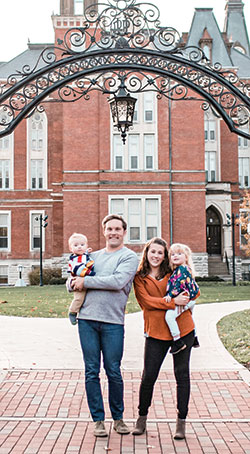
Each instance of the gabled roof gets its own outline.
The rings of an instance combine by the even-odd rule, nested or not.
[[[248,34],[245,19],[243,10],[244,6],[241,0],[234,1],[228,0],[226,7],[226,13],[224,26],[224,30],[231,41],[235,42],[237,41],[245,50],[247,55],[250,57],[250,46]]]
[[[0,64],[0,79],[3,80],[7,79],[11,74],[17,74],[17,71],[22,71],[24,66],[29,66],[31,70],[34,68],[41,53],[45,48],[49,46],[53,46],[53,44],[34,44],[28,43],[28,49],[23,52],[8,62]],[[39,64],[37,69],[38,69],[46,65],[42,60]]]
[[[195,8],[195,11],[192,22],[187,43],[187,46],[195,46],[199,47],[199,40],[203,37],[204,31],[206,27],[208,35],[212,38],[213,42],[212,51],[212,64],[219,62],[225,67],[232,67],[233,63],[227,50],[225,43],[223,39],[213,12],[213,8]]]
[[[238,67],[238,71],[237,73],[240,78],[250,78],[250,57],[246,55],[234,48],[232,48],[231,52],[231,56],[235,67]]]

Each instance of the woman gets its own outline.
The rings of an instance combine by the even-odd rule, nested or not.
[[[167,303],[166,292],[167,283],[171,273],[169,265],[168,256],[167,245],[165,241],[159,238],[153,238],[145,246],[139,268],[134,280],[135,295],[143,311],[144,319],[145,344],[144,359],[144,368],[140,387],[139,398],[139,415],[133,435],[140,435],[145,433],[148,410],[151,404],[154,386],[164,359],[172,343],[172,338],[168,327],[165,321],[165,316],[166,310],[175,308],[175,305],[185,305],[189,302],[189,297],[182,293]],[[177,387],[177,410],[178,410],[175,439],[181,439],[185,438],[185,421],[188,411],[188,405],[190,394],[190,382],[189,367],[190,355],[194,340],[194,325],[191,313],[188,309],[182,313],[178,318],[178,325],[180,330],[181,338],[187,347],[176,355],[173,355],[174,367],[174,371]]]

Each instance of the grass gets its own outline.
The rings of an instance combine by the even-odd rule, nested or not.
[[[59,285],[49,286],[39,286],[17,287],[5,287],[0,288],[0,315],[31,317],[56,317],[60,318],[67,317],[68,308],[72,299],[72,295],[68,294],[64,285]],[[225,283],[209,283],[200,283],[201,297],[197,300],[197,304],[238,300],[245,300],[249,299],[250,289],[250,285],[238,285],[234,288],[231,284]],[[126,309],[126,313],[132,313],[140,310],[133,291],[131,291]]]
[[[46,286],[10,287],[0,288],[0,315],[16,316],[23,317],[34,317],[57,318],[62,318],[67,317],[69,306],[72,300],[72,294],[68,294],[64,285],[59,285],[51,286]],[[127,307],[127,313],[138,312],[140,308],[132,291]]]
[[[218,322],[217,327],[219,336],[225,347],[230,353],[238,362],[242,364],[250,370],[250,339],[249,335],[250,327],[250,310],[245,310],[243,311],[237,312],[224,317]]]
[[[233,301],[250,300],[250,282],[245,282],[245,281],[234,286],[230,283],[225,282],[211,283],[207,283],[209,282],[203,283],[199,282],[200,292],[201,290],[201,295],[197,302],[198,304],[203,303],[218,302]]]

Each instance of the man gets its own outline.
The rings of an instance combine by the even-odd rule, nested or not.
[[[125,308],[134,277],[138,266],[138,259],[135,253],[124,246],[124,239],[127,229],[127,224],[120,215],[108,215],[102,220],[103,231],[106,241],[106,247],[91,254],[94,263],[96,276],[75,277],[71,281],[71,285],[74,290],[87,290],[86,297],[78,317],[79,334],[85,366],[85,384],[88,403],[92,418],[95,423],[94,436],[99,437],[108,436],[104,424],[105,414],[99,376],[100,369],[101,351],[103,356],[103,362],[108,381],[109,406],[114,422],[114,429],[120,434],[126,434],[131,433],[123,420],[124,403],[123,398],[123,381],[120,366],[123,354],[124,332],[124,320]]]

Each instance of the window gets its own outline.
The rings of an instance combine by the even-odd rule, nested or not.
[[[238,147],[241,148],[248,148],[248,147],[250,144],[249,140],[247,138],[240,136],[238,136]],[[239,128],[244,132],[248,134],[249,134],[249,128],[243,127]]]
[[[156,170],[158,162],[157,157],[157,107],[155,94],[151,92],[143,92],[145,93],[136,94],[132,93],[132,96],[137,98],[133,129],[131,129],[127,136],[125,145],[123,144],[120,136],[115,128],[113,129],[112,158],[112,170],[129,171],[135,171]]]
[[[137,102],[135,104],[134,115],[133,122],[135,123],[139,121],[139,115],[138,106],[139,102],[138,99],[138,95],[137,93],[133,93],[133,95],[132,96],[137,99]]]
[[[40,114],[35,114],[34,116],[34,120],[32,121],[31,140],[31,150],[34,151],[42,151],[43,149],[43,126],[42,121],[40,117]]]
[[[129,241],[141,241],[142,227],[141,217],[142,207],[142,202],[140,198],[138,198],[133,199],[128,199],[128,237]]]
[[[114,134],[113,136],[113,140],[114,160],[114,169],[117,170],[123,170],[124,166],[124,148],[120,135],[116,134]]]
[[[239,183],[241,187],[249,187],[249,176],[250,172],[249,165],[250,167],[250,162],[249,158],[245,157],[245,158],[240,157],[239,160]]]
[[[208,60],[211,60],[211,50],[209,46],[208,45],[204,45],[203,50],[203,51],[205,55]]]
[[[148,169],[152,170],[154,167],[154,156],[155,152],[154,150],[155,142],[155,138],[153,134],[145,134],[144,137],[144,167],[147,171]]]
[[[242,247],[246,246],[248,241],[247,238],[249,237],[250,233],[250,213],[246,212],[248,211],[242,211],[241,209],[241,215],[244,220],[244,223],[240,223],[240,246]]]
[[[146,199],[145,204],[147,205],[145,206],[146,212],[146,230],[147,228],[146,235],[147,241],[156,236],[158,236],[157,232],[158,214],[158,208],[159,210],[158,204],[158,200],[156,199]]]
[[[110,196],[109,204],[110,208],[110,213],[118,214],[122,216],[127,220],[128,228],[128,237],[127,239],[129,243],[144,243],[155,236],[160,236],[161,232],[160,223],[160,196],[139,196],[141,197],[133,196]]]
[[[6,266],[0,265],[0,285],[3,284],[8,284],[8,266]]]
[[[244,137],[238,136],[238,144],[239,148],[248,148],[248,141],[249,143],[248,139],[247,139]]]
[[[41,160],[31,160],[31,189],[42,189],[43,187],[43,179],[44,181],[43,174],[43,161]]]
[[[144,101],[144,121],[147,122],[151,122],[153,121],[154,103],[154,97],[153,99],[154,93],[152,92],[145,92],[143,97]]]
[[[10,187],[10,160],[4,160],[0,159],[0,189],[9,189]]]
[[[83,13],[83,0],[74,0],[74,14],[77,15],[82,15]]]
[[[129,162],[129,169],[132,170],[137,170],[139,167],[139,134],[129,134],[128,139]]]
[[[9,150],[10,146],[10,136],[6,136],[0,139],[0,152],[2,151]]]
[[[6,212],[0,211],[0,250],[3,251],[10,251],[10,212]]]
[[[240,227],[240,246],[242,247],[246,246],[247,242],[246,236],[248,232],[247,233],[247,228],[246,226],[241,224]]]
[[[30,212],[30,250],[35,250],[40,248],[40,215],[44,216],[44,212],[42,211],[40,212]],[[42,228],[42,250],[44,251],[45,230],[46,229]]]
[[[0,139],[0,190],[13,189],[13,161],[14,163],[13,154],[13,133]],[[0,112],[0,120],[1,118],[1,110]]]
[[[216,125],[215,120],[207,119],[205,121],[205,141],[215,141],[216,137],[216,135],[215,131]]]
[[[205,153],[205,162],[206,180],[208,182],[212,182],[216,181],[216,152],[214,151],[208,151],[206,152]]]
[[[27,182],[28,189],[37,190],[42,189],[46,189],[47,185],[47,118],[45,113],[35,112],[32,117],[28,119],[28,184]]]
[[[113,146],[114,166],[114,170],[156,170],[156,151],[155,153],[156,145],[155,143],[156,139],[155,134],[134,134],[130,133],[132,134],[128,134],[127,140],[125,145],[123,145],[120,135],[116,134],[113,135]]]

